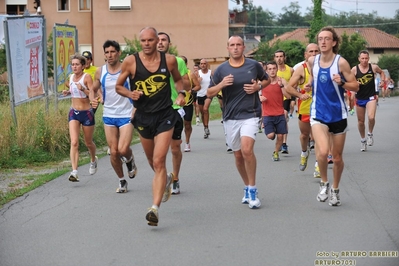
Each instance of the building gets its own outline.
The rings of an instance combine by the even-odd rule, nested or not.
[[[125,44],[124,37],[131,40],[138,36],[139,31],[144,27],[151,26],[170,35],[172,44],[176,47],[180,55],[185,55],[188,59],[190,68],[193,64],[193,59],[206,58],[212,63],[224,59],[228,54],[226,47],[228,36],[229,21],[228,0],[221,1],[207,0],[198,1],[186,0],[164,0],[160,1],[136,0],[51,0],[44,1],[36,0],[0,0],[0,14],[23,15],[25,8],[32,14],[43,15],[46,20],[46,27],[47,35],[51,34],[54,23],[63,24],[67,21],[78,29],[78,47],[79,53],[88,50],[93,53],[94,65],[98,66],[104,64],[102,45],[106,39],[112,39],[118,41],[123,48]]]
[[[356,33],[360,34],[367,42],[366,47],[370,55],[370,62],[374,63],[378,63],[379,57],[384,54],[386,55],[393,54],[399,54],[399,38],[392,35],[386,33],[375,28],[336,28],[335,29],[338,35],[341,36],[345,33],[349,36]],[[275,36],[275,38],[269,42],[271,46],[278,40],[284,41],[289,40],[296,40],[302,43],[306,44],[310,41],[306,36],[308,32],[308,28],[300,28],[293,31],[285,33],[279,36]]]

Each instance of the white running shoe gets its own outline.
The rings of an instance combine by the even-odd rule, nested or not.
[[[335,189],[331,188],[330,195],[329,205],[332,206],[339,206],[341,205],[339,193],[339,189]]]
[[[250,200],[249,193],[249,189],[250,188],[246,187],[242,190],[244,190],[244,195],[242,199],[242,204],[248,204]]]
[[[168,173],[166,179],[166,184],[164,193],[162,198],[162,202],[166,202],[170,198],[172,191],[171,185],[173,181],[173,173]]]
[[[119,186],[116,190],[116,193],[125,193],[127,192],[127,188],[128,184],[126,180],[120,180],[119,182]]]
[[[367,141],[367,145],[369,146],[373,146],[374,143],[373,134],[368,134]]]
[[[319,192],[317,196],[317,200],[320,202],[324,202],[328,199],[329,183],[327,182],[322,182],[321,180],[320,185]]]
[[[197,115],[196,120],[196,126],[199,126],[200,122],[200,119]]]
[[[361,149],[360,147],[361,152],[363,152],[367,151],[367,145],[366,141],[361,141]]]
[[[95,156],[95,161],[90,163],[89,171],[90,175],[94,175],[97,171],[97,168],[98,158],[99,157]]]
[[[249,202],[249,208],[254,209],[259,208],[261,205],[261,203],[258,197],[258,190],[256,189],[250,189],[249,192],[250,197]]]
[[[185,146],[184,151],[186,152],[190,152],[191,150],[190,144],[189,143],[185,143]]]

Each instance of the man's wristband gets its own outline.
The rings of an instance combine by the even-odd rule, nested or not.
[[[182,94],[185,98],[186,94],[186,91],[182,90],[178,92],[178,94]]]

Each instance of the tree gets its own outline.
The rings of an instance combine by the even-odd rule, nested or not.
[[[389,72],[392,79],[396,82],[399,80],[399,55],[382,55],[379,59],[378,64],[381,69],[388,69]]]
[[[339,47],[339,54],[345,58],[348,62],[350,66],[354,66],[358,64],[358,54],[361,50],[365,50],[366,48],[366,44],[367,44],[365,40],[361,35],[357,33],[353,34],[349,37],[345,32],[341,37],[341,43]]]
[[[323,14],[322,7],[322,0],[313,0],[314,4],[313,13],[313,18],[311,22],[310,23],[310,28],[308,32],[307,36],[309,39],[309,43],[315,42],[315,38],[320,29],[324,26],[325,26],[322,19]]]
[[[301,14],[300,11],[300,6],[298,2],[290,2],[289,6],[288,7],[284,7],[281,9],[285,12],[281,14],[280,15],[278,21],[278,25],[284,25],[307,26],[308,24],[304,19]]]
[[[134,38],[135,39],[129,40],[128,38],[124,37],[123,37],[125,41],[126,45],[126,46],[122,52],[121,57],[122,62],[124,58],[129,55],[133,54],[137,52],[142,51],[141,44],[140,46],[140,41],[137,37],[136,34]],[[172,45],[169,48],[169,53],[174,55],[177,56],[178,54],[177,47]]]
[[[284,51],[286,55],[286,64],[292,66],[299,62],[303,60],[303,56],[305,49],[304,45],[298,41],[294,40],[286,41],[281,41],[279,40],[271,46],[265,42],[260,43],[257,51],[255,55],[254,54],[254,59],[260,61],[270,61],[274,60],[274,52],[280,49]]]

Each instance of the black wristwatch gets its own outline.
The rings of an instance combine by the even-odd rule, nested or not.
[[[182,94],[185,98],[186,94],[186,91],[182,90],[178,92],[178,94]]]
[[[345,85],[346,82],[343,80],[341,80],[341,82],[340,86],[343,87],[341,86]]]

